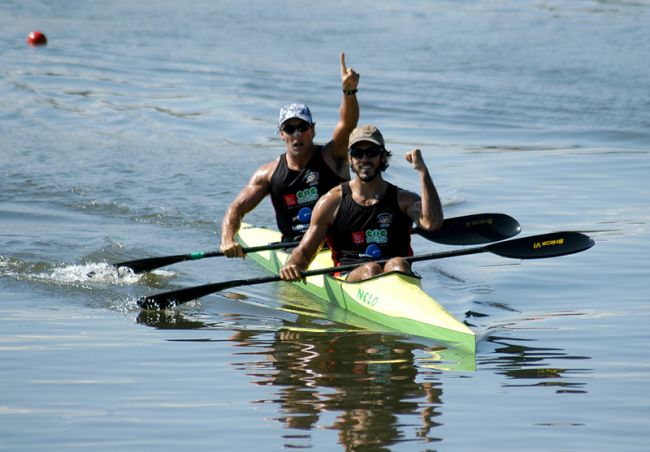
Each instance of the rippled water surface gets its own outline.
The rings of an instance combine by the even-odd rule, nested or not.
[[[84,2],[0,0],[0,361],[0,435],[4,450],[277,450],[289,448],[324,450],[647,450],[650,410],[649,300],[650,86],[650,5],[645,1],[504,1],[376,2],[301,4],[293,2]],[[317,123],[317,141],[327,140],[337,119],[340,94],[338,55],[341,50],[361,76],[359,95],[363,122],[380,126],[395,156],[385,177],[398,185],[418,190],[403,154],[415,147],[422,148],[449,217],[480,212],[504,212],[518,219],[525,235],[572,229],[591,234],[597,246],[581,254],[545,260],[515,261],[487,253],[416,263],[425,290],[476,331],[480,339],[475,357],[427,340],[382,331],[360,318],[317,301],[294,287],[278,283],[232,288],[166,312],[140,311],[134,301],[144,294],[213,282],[265,275],[253,262],[217,258],[178,264],[138,276],[109,264],[132,259],[218,248],[220,221],[229,203],[255,169],[284,151],[274,129],[279,107],[294,101],[310,104]],[[259,225],[274,225],[271,204],[264,201],[246,220]],[[28,48],[24,38],[36,28],[48,35],[47,47]],[[416,253],[451,249],[414,237]]]

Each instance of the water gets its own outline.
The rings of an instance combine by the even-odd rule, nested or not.
[[[648,334],[650,154],[649,35],[650,4],[644,1],[428,2],[327,2],[317,5],[277,2],[109,2],[29,1],[1,2],[0,75],[0,432],[4,450],[192,450],[312,448],[318,450],[647,450],[650,408]],[[422,148],[449,216],[495,211],[515,216],[529,235],[567,229],[588,231],[598,244],[584,253],[549,260],[519,262],[484,254],[418,263],[425,289],[481,336],[476,357],[440,362],[439,344],[363,328],[359,320],[327,307],[283,284],[243,287],[210,296],[163,315],[139,311],[134,302],[139,296],[163,290],[264,274],[250,262],[213,259],[171,266],[143,276],[117,273],[105,263],[218,248],[220,221],[229,203],[255,168],[283,151],[273,128],[279,107],[298,100],[312,106],[320,141],[329,138],[340,104],[338,54],[343,49],[361,76],[359,97],[363,122],[379,124],[395,156],[386,178],[402,186],[417,190],[402,154],[414,147]],[[265,202],[246,218],[259,225],[273,225],[270,203]],[[24,37],[39,28],[50,38],[46,48],[27,48]],[[414,238],[416,252],[448,249]]]

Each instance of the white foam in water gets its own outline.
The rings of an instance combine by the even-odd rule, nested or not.
[[[10,275],[15,274],[15,271],[19,264],[19,263],[16,259],[0,256],[0,270],[2,275]]]
[[[91,282],[118,285],[129,285],[138,283],[143,278],[142,274],[135,274],[131,269],[124,267],[116,267],[110,264],[104,263],[90,263],[81,265],[70,265],[56,269],[49,275],[40,275],[62,283],[87,283]],[[170,272],[156,272],[158,273],[165,274]]]
[[[148,274],[136,274],[128,267],[116,267],[107,263],[91,263],[80,265],[68,265],[57,267],[50,271],[33,271],[32,266],[16,260],[8,259],[0,256],[0,274],[23,280],[28,280],[50,282],[63,285],[67,284],[74,285],[86,285],[94,283],[125,286],[140,283]],[[162,278],[169,278],[174,276],[173,272],[158,269],[149,273]],[[50,265],[42,264],[48,267]]]

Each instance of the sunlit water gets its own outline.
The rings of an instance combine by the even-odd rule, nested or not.
[[[309,448],[324,450],[647,450],[650,407],[649,299],[650,143],[649,5],[643,1],[356,2],[326,2],[319,6],[289,2],[176,2],[161,0],[146,3],[34,1],[0,2],[0,158],[0,434],[3,450],[207,450]],[[379,125],[395,155],[386,177],[401,186],[418,190],[403,154],[412,147],[422,148],[449,216],[500,211],[516,217],[527,235],[563,230],[589,231],[597,246],[577,255],[538,261],[516,261],[485,254],[416,263],[425,289],[480,336],[477,355],[468,357],[430,341],[374,330],[362,319],[323,304],[284,284],[238,287],[160,314],[137,309],[137,297],[163,290],[265,274],[251,262],[214,259],[182,263],[139,276],[108,264],[134,258],[218,249],[220,221],[229,202],[255,169],[283,151],[274,129],[278,108],[296,100],[311,105],[321,142],[330,136],[340,100],[338,53],[343,50],[362,77],[359,94],[363,121]],[[42,29],[50,39],[47,48],[28,48],[24,37],[33,29]],[[270,203],[265,202],[246,219],[260,225],[273,225]],[[415,237],[416,252],[450,249]]]

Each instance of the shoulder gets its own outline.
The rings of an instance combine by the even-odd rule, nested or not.
[[[336,212],[341,202],[342,196],[342,189],[341,185],[338,185],[320,197],[316,204],[314,208],[314,212],[318,211],[319,212],[328,216],[333,216]]]
[[[338,212],[341,201],[341,192],[340,186],[334,188],[319,198],[313,210],[311,224],[309,229],[311,230],[313,226],[329,228],[334,222]]]
[[[336,203],[340,202],[343,192],[342,184],[333,188],[326,193],[320,198],[318,202],[321,203],[321,202],[325,204]]]
[[[251,178],[251,182],[264,183],[264,182],[269,183],[273,174],[277,168],[280,161],[280,157],[279,157],[259,167],[255,172]]]

